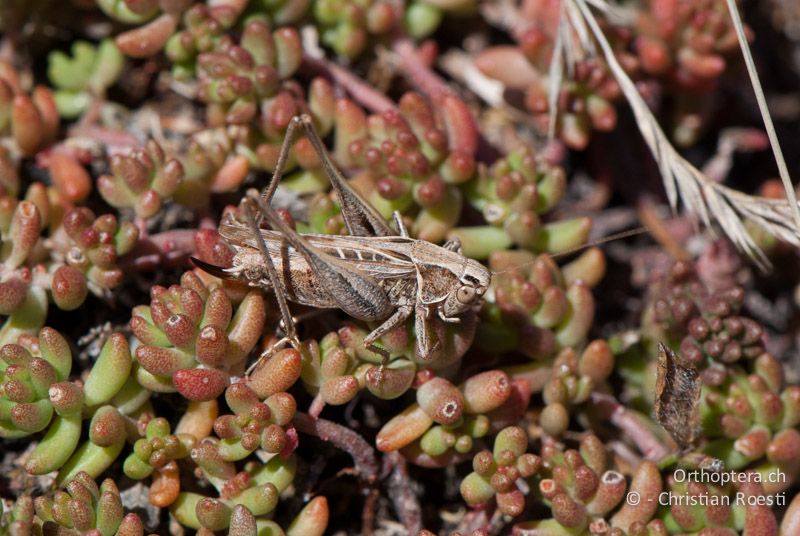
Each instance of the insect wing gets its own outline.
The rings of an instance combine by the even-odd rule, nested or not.
[[[416,272],[414,264],[404,250],[409,249],[412,239],[397,237],[358,237],[331,235],[305,234],[301,236],[313,246],[327,254],[347,262],[357,269],[377,279],[400,279],[414,276]],[[281,234],[275,231],[261,230],[262,234],[269,250],[278,265],[282,264],[278,256],[287,255],[291,263],[298,255],[292,247],[287,245]],[[220,227],[220,235],[234,246],[256,248],[255,240],[247,229],[236,224],[224,223]]]

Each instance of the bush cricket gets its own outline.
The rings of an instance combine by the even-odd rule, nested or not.
[[[390,353],[374,343],[382,336],[414,315],[417,357],[422,361],[429,360],[440,343],[434,335],[433,322],[459,323],[462,315],[478,308],[491,280],[491,274],[483,264],[462,255],[459,241],[449,241],[441,246],[410,237],[398,213],[393,214],[397,231],[392,230],[381,215],[354,190],[333,163],[309,115],[294,116],[289,125],[272,178],[263,191],[250,190],[240,205],[247,222],[231,219],[222,223],[218,231],[235,252],[231,268],[220,268],[193,258],[197,266],[214,275],[244,282],[251,286],[274,292],[280,310],[285,337],[270,348],[248,369],[247,374],[279,347],[288,343],[300,350],[295,324],[288,307],[289,301],[318,308],[338,308],[350,316],[363,321],[380,323],[364,340],[365,346],[382,357],[381,371],[388,362]],[[292,143],[299,132],[304,133],[316,151],[338,197],[348,235],[299,234],[280,217],[270,202],[280,180]],[[260,229],[262,220],[266,220],[272,230]]]

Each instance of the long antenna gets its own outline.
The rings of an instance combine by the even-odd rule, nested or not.
[[[641,226],[636,228],[609,235],[585,244],[560,252],[550,255],[551,258],[557,258],[565,256],[593,247],[618,240],[642,234],[649,233],[649,229],[645,226]],[[534,260],[503,270],[490,272],[493,276],[520,269],[533,264],[535,260]]]
[[[641,226],[636,228],[605,236],[594,241],[550,255],[553,258],[558,258],[592,247],[637,235],[648,233],[649,229],[645,226]]]

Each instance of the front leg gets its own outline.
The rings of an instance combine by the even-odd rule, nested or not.
[[[431,311],[430,306],[422,303],[417,303],[415,310],[415,325],[416,347],[416,353],[420,360],[428,361],[432,358],[433,354],[439,347],[440,341],[434,337],[434,332],[429,324],[431,315]]]
[[[437,308],[437,314],[439,318],[443,321],[447,323],[453,324],[457,324],[461,323],[461,318],[459,317],[450,317],[446,316],[441,308]]]

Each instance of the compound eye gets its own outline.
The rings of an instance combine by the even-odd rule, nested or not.
[[[476,292],[475,288],[470,286],[463,286],[458,289],[456,297],[459,302],[463,304],[468,304],[472,302],[475,298]]]

